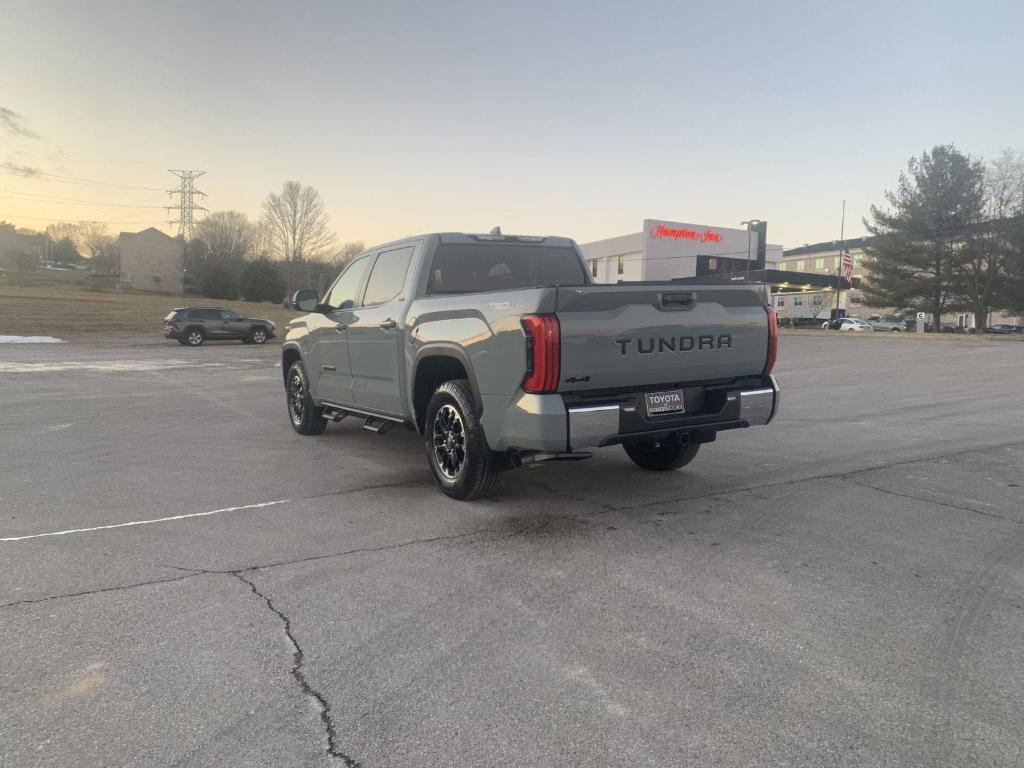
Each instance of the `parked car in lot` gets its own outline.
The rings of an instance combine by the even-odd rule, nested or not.
[[[872,326],[866,322],[857,318],[847,317],[842,319],[825,321],[822,325],[822,329],[830,330],[853,331],[870,331],[874,330]]]
[[[900,332],[904,330],[905,326],[903,318],[895,316],[873,316],[868,318],[868,323],[874,331],[896,332]]]
[[[1024,334],[1024,326],[1009,324],[995,324],[984,328],[984,333],[1000,335]]]
[[[271,320],[247,318],[232,310],[219,307],[184,307],[173,309],[164,319],[164,338],[176,339],[181,345],[198,346],[209,340],[239,340],[245,343],[262,344],[276,335],[276,325]]]
[[[768,424],[777,412],[780,390],[773,375],[777,337],[774,309],[765,305],[764,285],[637,282],[597,286],[575,243],[568,238],[507,236],[495,231],[488,235],[449,233],[426,235],[377,247],[355,257],[322,298],[310,290],[296,292],[292,305],[306,314],[289,322],[282,353],[283,381],[291,427],[302,435],[320,435],[331,419],[359,418],[365,429],[378,433],[400,424],[423,435],[428,464],[442,492],[461,501],[486,495],[493,489],[498,471],[545,462],[585,460],[594,448],[621,444],[630,460],[645,470],[668,471],[683,467],[720,431]]]

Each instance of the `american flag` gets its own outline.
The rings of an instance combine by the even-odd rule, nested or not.
[[[848,250],[842,254],[841,261],[841,277],[852,285],[853,271],[853,260]]]

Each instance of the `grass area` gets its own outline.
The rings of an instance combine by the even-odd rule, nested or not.
[[[162,336],[162,320],[172,308],[188,305],[211,305],[232,308],[245,316],[271,320],[278,325],[278,341],[283,334],[285,324],[298,314],[274,304],[216,300],[202,298],[117,291],[103,292],[88,291],[70,282],[56,281],[45,287],[10,286],[0,281],[0,335],[50,335],[65,339],[74,339],[134,335]]]

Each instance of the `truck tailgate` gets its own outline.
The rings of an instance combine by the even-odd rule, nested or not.
[[[768,347],[768,317],[764,304],[764,287],[759,285],[687,285],[651,284],[647,285],[603,285],[557,288],[556,313],[559,321],[561,352],[559,392],[612,389],[713,380],[760,374],[764,370]]]

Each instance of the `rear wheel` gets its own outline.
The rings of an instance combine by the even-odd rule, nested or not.
[[[200,346],[205,341],[205,335],[203,331],[199,329],[193,328],[186,331],[184,337],[184,343],[189,346]]]
[[[325,431],[328,421],[323,415],[322,410],[314,405],[308,389],[306,374],[300,361],[295,361],[289,369],[286,388],[288,412],[293,429],[301,435],[319,435]]]
[[[443,493],[458,500],[468,500],[489,495],[493,490],[497,480],[492,453],[487,445],[477,414],[475,401],[468,380],[447,381],[436,390],[427,407],[425,419],[425,445],[430,467]]]
[[[700,447],[700,443],[691,443],[678,436],[673,436],[668,438],[653,440],[640,440],[623,444],[623,448],[629,457],[641,468],[652,471],[669,471],[681,468],[691,462],[698,452]]]

